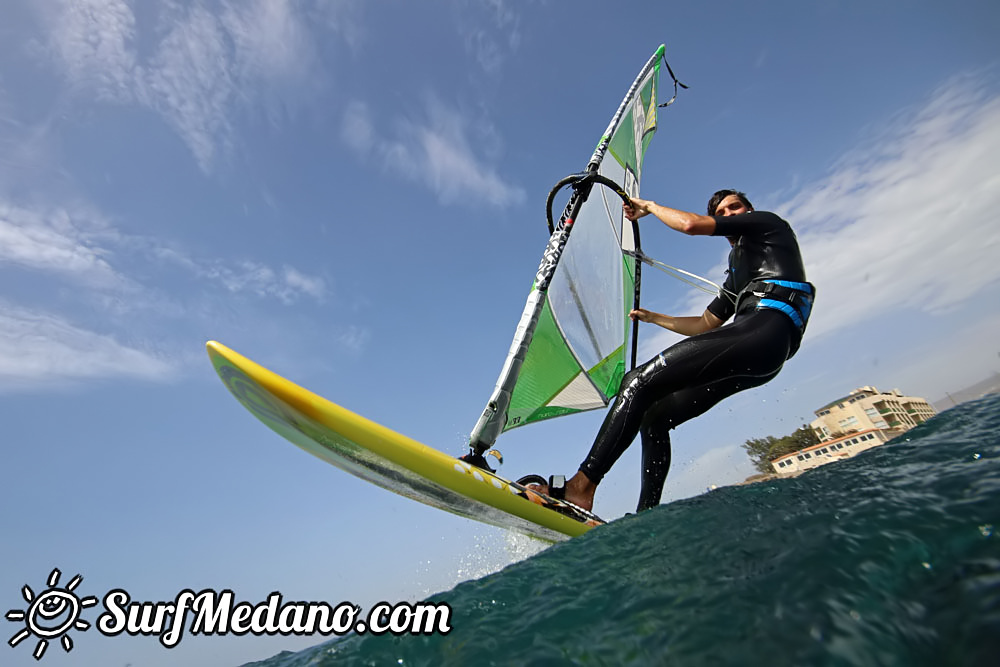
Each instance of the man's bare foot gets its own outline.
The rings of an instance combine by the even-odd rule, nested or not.
[[[588,511],[592,511],[595,492],[596,492],[597,485],[590,481],[583,473],[578,471],[573,477],[566,481],[565,492],[564,498],[569,502],[579,507]],[[527,488],[546,495],[550,495],[548,485],[544,484],[529,484]]]

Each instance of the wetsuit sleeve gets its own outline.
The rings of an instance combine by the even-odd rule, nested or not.
[[[712,216],[716,224],[715,230],[712,235],[730,237],[748,235],[758,236],[774,230],[788,227],[788,223],[774,213],[763,211],[752,211],[752,212],[731,216]]]
[[[722,292],[708,305],[707,310],[724,322],[730,318],[735,313],[735,304]],[[723,290],[730,293],[734,292],[732,274],[729,274],[723,284]]]

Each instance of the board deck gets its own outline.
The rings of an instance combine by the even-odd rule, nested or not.
[[[475,467],[360,416],[287,380],[217,342],[211,340],[206,346],[212,363],[223,382],[240,403],[275,432],[306,451],[356,476],[406,497],[462,516],[552,542],[577,536],[604,522],[594,515],[570,503],[548,497],[482,469]]]

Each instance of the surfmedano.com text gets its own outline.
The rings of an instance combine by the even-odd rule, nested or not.
[[[233,591],[204,590],[198,593],[188,590],[181,591],[172,602],[132,602],[127,591],[116,589],[104,595],[103,604],[106,610],[97,620],[97,628],[104,636],[117,636],[124,632],[133,636],[156,636],[164,647],[172,648],[180,643],[189,618],[191,635],[343,635],[353,632],[364,634],[420,635],[450,632],[451,607],[445,603],[398,603],[394,605],[384,602],[375,605],[362,617],[360,606],[346,601],[334,606],[324,602],[283,602],[280,592],[272,592],[265,601],[255,604],[236,602]]]

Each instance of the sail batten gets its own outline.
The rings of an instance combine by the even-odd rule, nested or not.
[[[560,181],[560,185],[570,183],[575,187],[556,225],[550,224],[551,235],[497,384],[469,440],[474,453],[484,453],[502,432],[528,423],[606,406],[618,391],[626,368],[625,353],[630,334],[629,311],[637,304],[639,268],[636,258],[639,247],[637,226],[623,217],[620,199],[638,195],[643,157],[656,128],[658,74],[665,47],[661,45],[639,73],[602,136],[583,174]],[[616,184],[617,194],[605,187]]]

